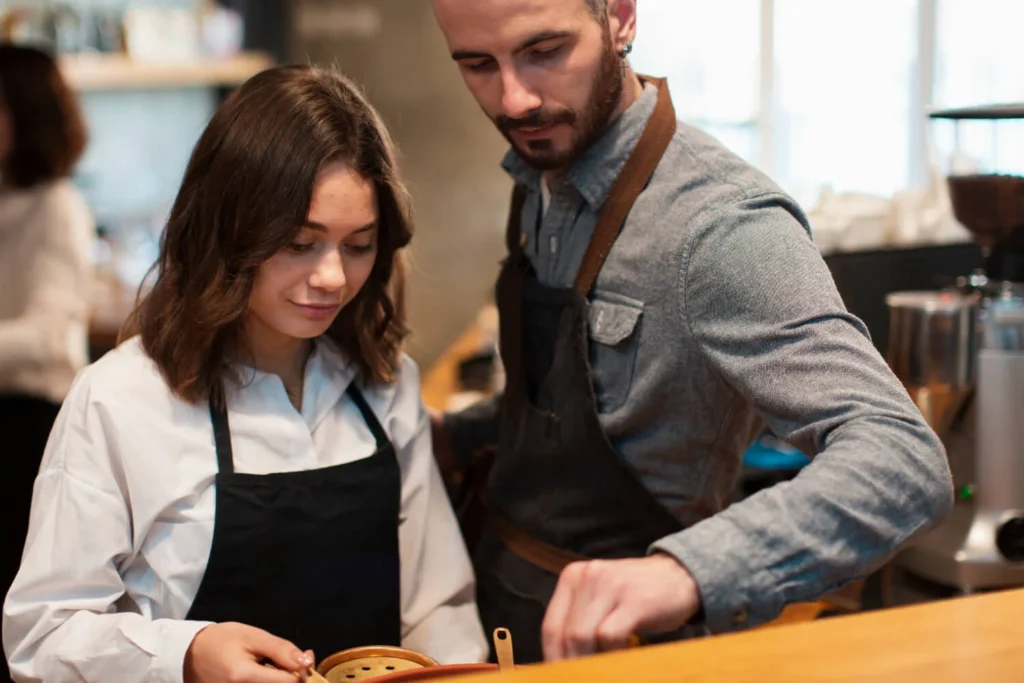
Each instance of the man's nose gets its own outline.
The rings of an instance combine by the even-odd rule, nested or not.
[[[541,99],[531,87],[525,82],[514,68],[503,69],[501,77],[503,90],[502,99],[502,107],[506,116],[516,119],[522,118],[541,107]]]

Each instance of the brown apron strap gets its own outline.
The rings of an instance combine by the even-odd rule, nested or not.
[[[523,185],[516,183],[513,188],[506,234],[506,241],[509,254],[515,257],[520,257],[522,250],[522,239],[521,235],[522,215],[527,195],[527,188]]]
[[[617,237],[632,206],[654,172],[670,142],[676,128],[676,118],[666,81],[662,79],[643,77],[641,79],[657,86],[658,96],[655,108],[638,142],[612,187],[602,209],[590,243],[575,282],[576,291],[587,297]]]
[[[487,506],[492,529],[508,550],[523,560],[555,576],[560,576],[565,567],[573,563],[587,561],[591,559],[583,555],[564,550],[541,541],[521,530],[499,514],[493,506]],[[635,633],[629,637],[629,647],[636,647],[645,644],[645,638],[639,634]]]
[[[527,195],[527,187],[517,183],[513,189],[506,234],[508,254],[508,264],[512,271],[518,274],[518,282],[513,292],[503,291],[500,287],[497,293],[499,308],[501,312],[499,328],[499,347],[506,374],[506,385],[502,400],[503,409],[511,410],[521,397],[518,385],[521,381],[523,348],[522,292],[521,278],[526,266],[526,256],[523,248],[522,215]]]
[[[560,575],[563,569],[571,563],[589,560],[586,556],[567,551],[541,541],[515,526],[498,512],[493,505],[487,505],[488,512],[493,531],[508,549],[522,559],[556,576]]]

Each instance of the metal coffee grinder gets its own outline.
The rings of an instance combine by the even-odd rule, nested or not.
[[[1012,125],[1024,132],[1024,104],[969,108],[935,112],[930,116],[953,128],[954,150],[945,171],[954,217],[973,234],[985,258],[985,270],[965,275],[957,285],[943,291],[895,292],[886,299],[890,312],[888,361],[946,447],[956,489],[956,505],[948,520],[915,542],[897,557],[896,564],[911,574],[962,593],[1024,585],[1024,134],[1018,136],[1021,156],[1014,155],[1015,173],[1000,169],[998,156],[1009,156],[993,131],[985,142],[994,157],[987,167],[965,163],[960,151],[964,127]]]

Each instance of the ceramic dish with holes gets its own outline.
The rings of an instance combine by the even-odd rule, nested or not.
[[[511,635],[508,629],[499,627],[495,629],[492,636],[499,664],[480,663],[448,665],[422,668],[397,672],[375,679],[375,683],[408,683],[419,681],[437,680],[486,672],[506,671],[514,668],[514,658]]]
[[[382,646],[373,646],[349,649],[335,654],[327,658],[317,667],[317,671],[330,683],[349,683],[381,678],[393,674],[439,667],[438,662],[425,655],[401,648]]]
[[[315,671],[329,683],[345,683],[372,680],[376,683],[403,683],[432,680],[514,668],[512,637],[508,629],[499,627],[492,634],[493,641],[499,664],[465,664],[441,665],[430,657],[404,648],[384,646],[354,648],[337,653],[325,659]]]

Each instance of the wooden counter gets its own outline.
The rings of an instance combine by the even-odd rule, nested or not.
[[[498,676],[510,683],[759,683],[784,683],[824,681],[831,683],[999,683],[1024,681],[1024,589],[793,625],[713,637],[702,640],[633,650],[555,664],[541,665]],[[494,680],[494,673],[453,679],[459,683]]]

